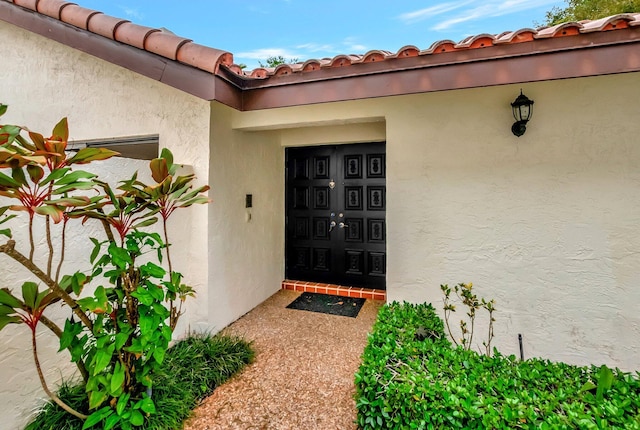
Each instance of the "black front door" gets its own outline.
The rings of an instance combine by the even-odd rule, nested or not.
[[[290,148],[286,149],[286,275],[288,279],[319,282],[380,289],[386,289],[386,236],[385,213],[386,206],[385,143],[380,143]]]

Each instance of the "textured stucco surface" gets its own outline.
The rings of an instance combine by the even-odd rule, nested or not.
[[[212,204],[209,231],[209,251],[210,291],[209,301],[210,323],[215,331],[221,329],[265,300],[280,288],[284,271],[284,152],[274,134],[269,132],[248,133],[234,130],[230,127],[232,109],[214,102],[212,106],[211,125],[211,153],[210,176]],[[253,196],[253,208],[245,209],[245,197],[248,193]]]
[[[47,134],[61,117],[67,115],[72,139],[88,139],[150,134],[160,134],[160,146],[171,148],[176,162],[184,164],[197,175],[199,185],[208,180],[210,110],[209,103],[123,69],[0,21],[0,55],[2,59],[0,70],[0,101],[10,106],[1,122],[20,124]],[[1,427],[8,430],[20,428],[45,395],[39,385],[30,354],[28,331],[25,327],[8,327],[0,333],[0,377],[4,382],[0,388],[0,405]],[[199,205],[177,214],[171,225],[174,247],[181,250],[173,255],[174,265],[197,291],[199,297],[189,303],[187,313],[181,322],[179,333],[188,329],[209,328],[207,300],[208,295],[207,248],[206,222],[210,205]],[[65,364],[66,356],[53,354],[58,348],[46,329],[41,329],[39,351],[50,385],[54,386],[62,375],[69,375],[72,368]],[[147,170],[147,162],[118,159],[86,167],[103,174],[113,182],[129,177],[136,169]],[[86,243],[70,237],[67,271],[86,266],[89,249]],[[29,275],[8,262],[5,256],[0,255],[0,278],[3,287],[18,285]],[[102,237],[100,229],[87,225],[94,237]],[[44,237],[41,231],[37,237]],[[24,226],[13,229],[23,230]]]
[[[637,357],[640,352],[640,290],[636,289],[640,276],[640,204],[637,198],[640,188],[640,148],[637,144],[637,120],[640,115],[640,74],[627,74],[522,85],[525,94],[535,101],[533,118],[525,135],[517,139],[509,130],[513,121],[510,104],[519,93],[520,86],[495,87],[234,114],[232,124],[238,130],[281,130],[282,142],[293,145],[292,136],[300,142],[322,143],[315,130],[359,123],[377,128],[381,117],[386,125],[387,157],[387,272],[388,300],[428,301],[441,308],[440,283],[473,282],[479,296],[496,299],[498,310],[494,344],[505,353],[518,353],[517,334],[523,334],[525,357],[538,356],[577,364],[604,363],[630,370],[638,369]],[[486,331],[486,320],[479,319],[480,334]],[[344,133],[353,141],[362,141],[351,133]],[[326,143],[335,143],[333,132]]]
[[[181,249],[174,262],[198,292],[178,330],[205,329],[217,331],[270,296],[278,288],[284,272],[284,146],[387,140],[387,283],[389,300],[429,301],[441,307],[440,283],[473,282],[479,295],[497,300],[496,346],[505,353],[517,353],[517,333],[524,334],[524,354],[579,364],[604,363],[629,370],[638,369],[637,357],[640,352],[639,276],[640,258],[640,189],[640,148],[637,144],[637,120],[640,115],[640,74],[629,74],[521,85],[526,95],[535,100],[534,115],[526,134],[518,139],[510,133],[512,118],[509,105],[518,94],[521,86],[507,86],[240,113],[217,103],[206,102],[5,23],[0,23],[0,46],[0,101],[11,106],[3,122],[24,124],[46,133],[62,116],[68,116],[74,140],[157,133],[161,144],[173,150],[177,162],[189,165],[201,182],[209,181],[212,204],[191,209],[172,221],[175,247]],[[19,428],[43,396],[30,363],[29,348],[12,326],[0,333],[0,377],[7,382],[0,389],[0,414],[7,429]],[[65,361],[46,354],[42,359],[52,382],[70,369],[61,365]],[[129,175],[138,163],[120,161],[103,167],[113,180]],[[24,278],[26,273],[0,261],[0,279],[11,284]],[[72,268],[86,260],[86,249],[80,243],[67,261]],[[245,194],[253,194],[253,209],[245,210]],[[484,332],[487,321],[480,321],[479,330]],[[41,350],[47,350],[44,333]]]

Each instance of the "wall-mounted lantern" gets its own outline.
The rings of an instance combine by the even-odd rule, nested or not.
[[[520,137],[525,133],[527,123],[531,118],[534,101],[523,95],[522,90],[520,94],[511,105],[513,111],[513,115],[516,121],[512,126],[511,130],[515,136]]]

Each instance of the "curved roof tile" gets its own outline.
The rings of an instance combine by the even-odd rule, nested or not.
[[[422,50],[412,45],[403,46],[395,53],[378,50],[373,50],[361,55],[338,55],[332,58],[312,59],[296,64],[284,64],[274,68],[264,68],[260,67],[246,72],[233,62],[233,55],[229,52],[200,45],[165,30],[142,26],[86,8],[64,0],[0,0],[14,4],[130,46],[215,74],[222,64],[232,72],[246,79],[261,79],[307,73],[328,69],[398,59],[489,47],[499,45],[532,42],[537,39],[554,38],[640,26],[640,13],[620,14],[592,21],[570,22],[537,29],[525,28],[514,31],[507,31],[497,35],[485,34],[470,36],[457,43],[450,40],[435,41],[428,49]]]
[[[88,23],[90,19],[93,15],[102,13],[91,9],[84,8],[74,4],[69,4],[61,10],[60,15],[60,20],[67,23],[85,30],[89,29],[88,28]]]
[[[90,16],[88,23],[88,30],[92,32],[109,38],[115,40],[115,34],[117,27],[121,25],[130,21],[117,18],[100,13]]]
[[[49,0],[51,1],[43,2],[41,1],[36,4],[37,11],[42,14],[46,15],[59,20],[61,10],[66,6],[70,5],[72,4],[63,0]]]
[[[139,49],[142,49],[169,59],[174,60],[211,73],[217,73],[219,65],[231,66],[233,62],[233,55],[229,52],[200,45],[161,29],[155,29],[135,24],[127,20],[114,17],[62,0],[3,0],[61,21],[65,23]]]
[[[536,30],[529,28],[525,28],[515,31],[511,31],[502,33],[496,37],[493,43],[495,44],[512,43],[519,43],[533,41],[536,33]]]
[[[494,36],[489,34],[482,34],[468,37],[459,43],[455,45],[455,49],[460,49],[465,48],[470,49],[481,48],[485,47],[492,46],[494,42]]]
[[[149,33],[144,42],[144,49],[148,51],[165,57],[173,60],[177,60],[177,54],[182,46],[191,41],[190,39],[186,39],[164,31],[160,31]]]
[[[630,14],[620,14],[592,21],[583,22],[583,27],[581,31],[583,33],[602,31],[608,31],[618,29],[627,28],[629,22],[634,20],[634,16]]]
[[[538,39],[555,37],[570,36],[579,34],[583,26],[580,22],[566,22],[554,26],[543,28],[538,30],[534,38]]]

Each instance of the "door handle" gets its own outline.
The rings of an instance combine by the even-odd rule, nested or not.
[[[343,229],[345,228],[349,228],[349,225],[343,222],[341,222],[338,224],[339,228]]]
[[[329,231],[330,233],[336,226],[336,221],[332,220],[330,223],[328,232]],[[341,224],[343,224],[342,222]]]

